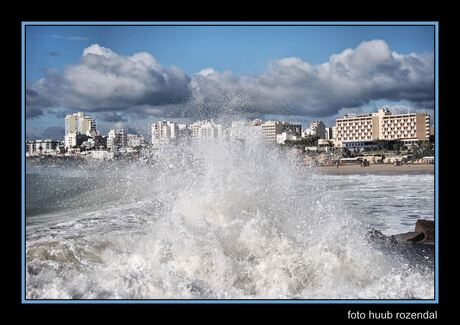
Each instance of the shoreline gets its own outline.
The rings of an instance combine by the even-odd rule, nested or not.
[[[326,166],[314,167],[313,169],[318,172],[324,174],[346,175],[349,174],[380,174],[384,175],[405,174],[434,174],[434,164],[419,164],[396,166],[392,164],[372,164],[364,168],[358,165],[339,166],[338,168],[335,166]]]

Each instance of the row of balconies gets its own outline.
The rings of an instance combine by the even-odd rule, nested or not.
[[[383,126],[414,126],[417,124],[414,122],[401,123],[397,123],[391,122],[393,123],[383,123]]]
[[[339,127],[348,126],[352,126],[367,125],[371,125],[372,123],[372,121],[366,121],[364,122],[346,122],[338,123],[337,126]]]
[[[339,127],[342,129],[368,129],[370,130],[372,128],[369,126],[346,126],[344,127]]]
[[[392,129],[388,130],[383,130],[382,133],[396,133],[397,131],[398,135],[400,133],[414,133],[417,131],[414,129],[409,130],[407,129],[401,129],[395,130]]]
[[[384,131],[393,130],[397,131],[395,130],[409,130],[414,131],[417,129],[414,127],[405,127],[407,128],[401,127],[391,127],[387,128],[383,128],[382,130]]]
[[[385,138],[387,136],[395,136],[400,137],[398,136],[407,137],[416,137],[416,134],[399,133],[396,134],[392,133],[390,134],[388,133],[384,133]]]
[[[406,135],[408,134],[401,135],[397,134],[399,135],[383,135],[384,139],[392,139],[397,138],[395,139],[402,138],[416,138],[416,135]]]
[[[372,131],[370,130],[353,130],[356,132],[346,132],[341,130],[337,132],[338,135],[342,135],[359,134],[365,134],[372,135]]]

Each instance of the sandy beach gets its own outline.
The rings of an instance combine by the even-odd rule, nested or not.
[[[372,164],[364,168],[358,165],[339,166],[338,169],[336,166],[332,166],[316,167],[315,170],[321,173],[334,174],[427,174],[434,174],[434,164],[415,164],[411,165],[395,166],[392,164]]]

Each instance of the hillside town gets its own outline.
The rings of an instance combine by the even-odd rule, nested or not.
[[[65,117],[65,132],[64,141],[52,139],[25,140],[26,158],[30,161],[53,158],[109,160],[139,157],[140,151],[145,148],[157,149],[166,144],[173,144],[178,141],[208,141],[212,139],[245,142],[258,137],[287,149],[292,149],[301,155],[306,165],[313,166],[328,166],[358,164],[364,167],[370,164],[434,164],[434,126],[430,126],[430,115],[426,113],[414,113],[392,114],[389,108],[382,107],[376,113],[360,114],[349,114],[336,120],[336,125],[328,127],[320,120],[312,122],[308,129],[302,130],[302,124],[280,121],[264,121],[259,119],[251,120],[232,121],[230,125],[226,126],[213,120],[196,121],[188,125],[169,121],[157,121],[151,125],[151,138],[146,139],[142,136],[128,133],[123,129],[111,129],[106,136],[98,132],[96,119],[81,112],[70,114]]]

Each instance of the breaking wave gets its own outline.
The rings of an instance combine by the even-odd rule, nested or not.
[[[392,256],[374,247],[367,239],[368,228],[344,204],[344,197],[330,190],[323,178],[301,164],[296,153],[258,140],[250,142],[217,141],[184,143],[164,146],[157,150],[143,152],[143,159],[136,162],[90,163],[76,167],[65,166],[33,170],[36,181],[29,183],[29,199],[26,239],[26,299],[434,299],[434,271],[421,265],[410,265],[403,256]],[[34,200],[33,194],[46,199]],[[43,207],[32,209],[40,201]]]

